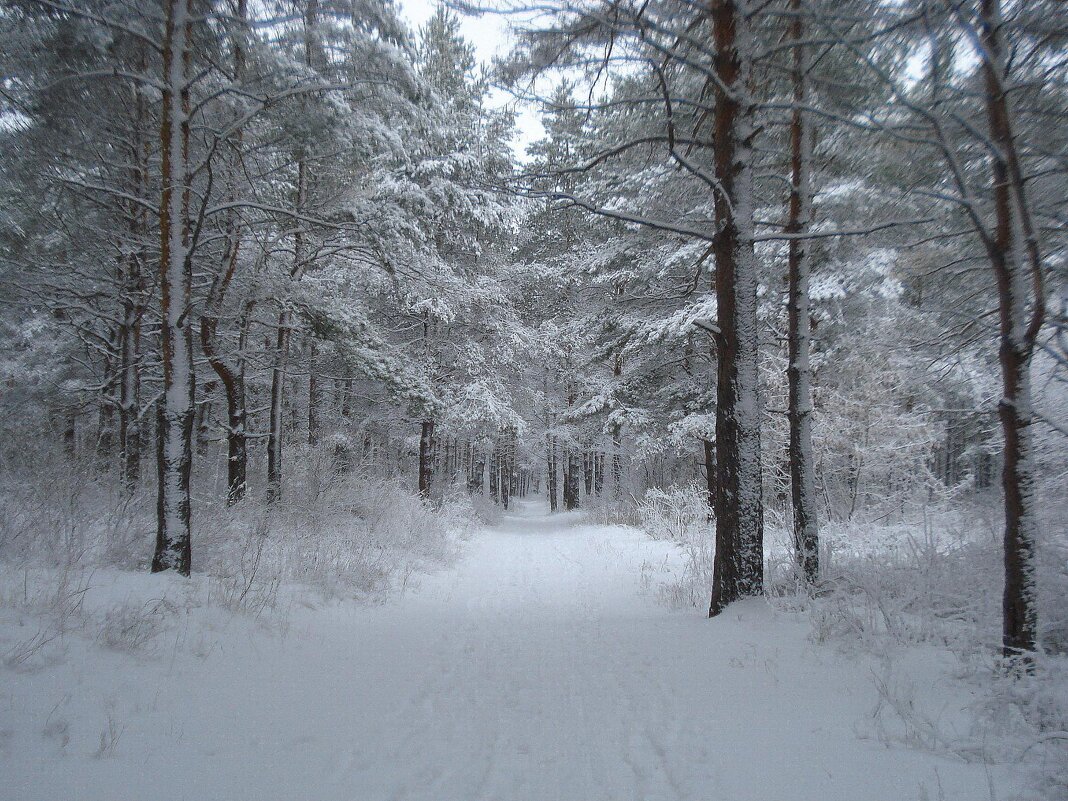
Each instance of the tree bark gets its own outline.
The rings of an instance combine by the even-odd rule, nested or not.
[[[77,408],[73,405],[69,411],[65,412],[63,416],[64,421],[62,438],[64,447],[64,452],[68,461],[74,462],[77,458]]]
[[[322,393],[317,373],[316,350],[314,342],[309,344],[309,355],[308,359],[309,369],[308,414],[308,437],[309,445],[314,446],[318,445],[320,438]]]
[[[132,289],[124,300],[123,322],[120,340],[120,360],[119,441],[123,486],[131,491],[140,481],[141,434],[140,429],[140,309],[131,295]],[[127,269],[139,271],[139,267],[135,264]]]
[[[422,422],[419,446],[418,489],[420,497],[429,500],[433,479],[432,454],[434,444],[434,421],[427,420]]]
[[[570,511],[578,508],[580,504],[580,458],[577,450],[571,447],[565,448],[566,468],[564,478],[564,487],[563,498],[565,511]]]
[[[274,361],[272,372],[267,449],[267,503],[273,503],[281,498],[282,470],[282,434],[284,403],[284,388],[289,339],[289,310],[283,310],[279,315],[277,326]]]
[[[558,510],[557,469],[557,451],[556,438],[548,435],[546,436],[547,458],[547,491],[550,508],[550,512],[555,512]]]
[[[480,447],[475,447],[472,456],[472,460],[468,484],[468,491],[473,494],[482,494],[484,486],[484,476],[486,465],[486,458],[485,451]]]
[[[116,358],[118,332],[111,332],[108,343],[109,352],[105,359],[103,375],[104,386],[100,399],[95,455],[98,469],[103,473],[111,469],[115,438],[115,423],[116,411],[115,386],[118,380]]]
[[[1005,62],[1000,0],[981,0],[981,55],[992,150],[992,188],[996,228],[986,243],[997,286],[1000,330],[999,361],[1001,366],[1003,394],[998,410],[1004,437],[1003,487],[1005,520],[1004,537],[1003,656],[1030,665],[1037,646],[1038,618],[1035,571],[1038,528],[1034,462],[1036,449],[1032,428],[1034,416],[1030,369],[1034,346],[1045,316],[1042,264],[1017,152],[1007,87],[1010,83]]]
[[[490,493],[492,498],[495,503],[500,503],[499,485],[500,473],[499,465],[500,455],[499,443],[495,443],[493,450],[490,457],[489,475]]]
[[[792,238],[789,242],[788,269],[788,388],[789,453],[794,551],[799,575],[810,586],[819,579],[819,548],[814,463],[812,448],[812,390],[811,385],[809,288],[810,268],[806,241]],[[805,112],[807,60],[804,45],[801,0],[791,0],[790,36],[795,43],[791,76],[794,103],[790,131],[791,155],[791,186],[786,232],[797,236],[806,233],[810,224],[810,207],[809,166],[811,161],[810,138]]]
[[[612,469],[613,499],[618,502],[622,500],[622,484],[623,472],[621,446],[622,448],[622,426],[617,422],[612,424]],[[613,360],[613,376],[617,385],[620,383],[624,365],[624,357],[621,347],[615,354]],[[616,290],[617,296],[622,296],[625,291],[625,284],[619,283]]]
[[[583,451],[583,480],[585,492],[587,497],[593,494],[594,473],[594,458],[595,454],[588,448]]]
[[[738,0],[714,0],[710,6],[715,51],[714,68],[719,80],[711,86],[717,101],[713,121],[714,174],[719,186],[714,198],[717,236],[713,246],[716,273],[715,288],[718,306],[716,444],[716,546],[709,616],[714,616],[735,600],[763,593],[763,519],[761,473],[756,261],[754,252],[752,168],[754,107],[750,95],[752,44],[748,17]]]
[[[218,325],[228,290],[236,273],[241,246],[241,226],[237,210],[227,213],[225,225],[225,245],[222,261],[223,267],[221,275],[216,275],[209,289],[200,325],[201,348],[210,365],[222,383],[227,407],[227,504],[232,505],[245,497],[247,482],[247,424],[244,364],[244,347],[251,307],[250,303],[243,304],[241,317],[237,360],[233,366],[224,361],[216,346]],[[245,61],[244,37],[247,32],[247,0],[238,0],[235,18],[238,29],[232,39],[232,57],[235,82],[239,84],[243,81]],[[238,128],[233,135],[234,152],[240,153],[243,146],[243,128]],[[229,193],[232,199],[237,199],[236,178],[232,174]],[[233,163],[231,167],[235,174],[240,165]]]
[[[500,473],[499,480],[499,487],[501,503],[504,510],[508,510],[510,504],[512,476],[511,463],[510,445],[507,433],[506,433],[499,464]]]
[[[189,137],[189,0],[165,0],[165,29],[163,47],[164,90],[161,111],[160,145],[162,189],[160,207],[160,267],[162,355],[164,382],[159,414],[157,538],[152,571],[174,570],[188,576],[191,569],[191,527],[190,484],[195,393],[192,335],[189,316],[191,300],[192,268],[188,251],[189,215],[188,157]]]

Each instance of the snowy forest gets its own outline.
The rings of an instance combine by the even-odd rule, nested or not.
[[[0,0],[0,798],[429,801],[1051,801],[1068,798],[1068,8],[1062,0],[220,0]]]

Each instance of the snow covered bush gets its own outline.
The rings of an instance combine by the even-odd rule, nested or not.
[[[1032,674],[1007,674],[1001,661],[1000,594],[1002,562],[1000,519],[992,505],[975,502],[963,510],[930,512],[920,520],[884,525],[828,524],[822,533],[832,555],[825,565],[826,584],[808,604],[814,639],[846,651],[857,649],[878,656],[884,666],[875,680],[881,698],[872,720],[879,738],[952,754],[961,758],[1003,762],[1027,761],[1036,779],[1037,798],[1062,798],[1068,786],[1068,759],[1068,655],[1063,644],[1064,621],[1068,615],[1068,543],[1056,526],[1045,527],[1038,578],[1043,654],[1039,654]],[[951,670],[974,689],[966,724],[929,717],[930,704],[920,697],[925,692],[911,683],[908,664],[922,654],[951,661]]]
[[[695,484],[662,489],[652,488],[647,491],[637,506],[640,527],[655,539],[667,539],[681,544],[708,534],[709,509],[704,491]]]
[[[269,506],[252,494],[239,504],[227,506],[222,495],[205,493],[194,521],[194,572],[208,575],[211,585],[210,600],[226,608],[258,613],[274,605],[280,587],[285,584],[307,585],[327,594],[373,596],[404,585],[414,572],[431,568],[451,558],[456,540],[465,536],[479,515],[465,493],[450,494],[436,507],[422,501],[399,480],[336,471],[327,455],[308,453],[294,459],[284,502]],[[113,478],[82,463],[43,457],[35,464],[4,464],[0,470],[0,570],[6,575],[5,592],[18,570],[54,573],[54,579],[33,583],[39,596],[47,587],[51,598],[24,598],[23,608],[56,609],[73,578],[102,567],[146,572],[152,551],[154,503],[152,486],[135,492],[124,491]],[[131,651],[150,637],[155,611],[114,609],[107,613],[99,638],[107,646]],[[211,475],[195,476],[194,488],[212,483]]]
[[[683,556],[681,572],[674,574],[658,588],[660,597],[671,606],[703,608],[707,606],[712,584],[712,574],[714,551],[714,525],[710,522],[706,490],[695,482],[690,484],[666,489],[648,489],[636,506],[637,526],[655,539],[671,541],[677,545]]]
[[[309,483],[307,493],[291,488],[292,500],[275,506],[244,504],[228,508],[221,504],[212,510],[211,524],[200,527],[200,564],[195,566],[219,581],[225,606],[264,608],[280,584],[294,582],[312,586],[330,595],[353,594],[364,596],[381,593],[395,586],[404,586],[411,574],[449,560],[456,540],[467,533],[475,518],[471,504],[460,498],[448,499],[436,510],[416,497],[398,482],[349,475],[333,477],[323,484]]]
[[[0,565],[96,566],[107,565],[129,568],[147,566],[155,520],[151,489],[131,493],[124,491],[111,476],[98,470],[91,459],[71,461],[45,448],[28,458],[6,452],[0,458]]]

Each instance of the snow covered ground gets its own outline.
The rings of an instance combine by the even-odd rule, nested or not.
[[[580,515],[543,515],[540,504],[530,504],[471,539],[458,563],[412,585],[404,595],[377,606],[346,602],[294,604],[283,626],[270,626],[217,609],[179,603],[184,585],[169,578],[164,586],[178,618],[146,651],[131,655],[72,633],[60,658],[32,669],[3,669],[0,680],[0,799],[124,799],[419,801],[908,801],[913,798],[970,801],[1007,797],[1010,781],[1003,770],[886,743],[874,735],[873,712],[879,703],[873,657],[841,655],[833,646],[812,643],[807,621],[757,600],[739,604],[715,620],[657,603],[656,585],[679,559],[675,547],[628,529],[586,525]],[[947,725],[966,725],[967,688],[951,678],[947,661],[918,652],[911,679],[927,713]],[[85,604],[159,599],[160,578],[104,571],[91,578]],[[6,651],[20,635],[18,615],[5,614],[0,644]]]

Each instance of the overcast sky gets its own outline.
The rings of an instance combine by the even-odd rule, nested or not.
[[[498,14],[478,17],[460,15],[462,31],[465,37],[475,48],[478,58],[488,65],[496,55],[504,55],[510,47],[510,37],[506,20]],[[526,146],[542,136],[542,128],[536,111],[528,106],[517,107],[517,132],[512,144],[518,159],[525,159]],[[437,0],[398,0],[402,13],[414,29],[420,27],[433,13],[440,4]],[[507,94],[496,89],[491,96],[491,102],[498,106],[512,105],[515,101]]]

